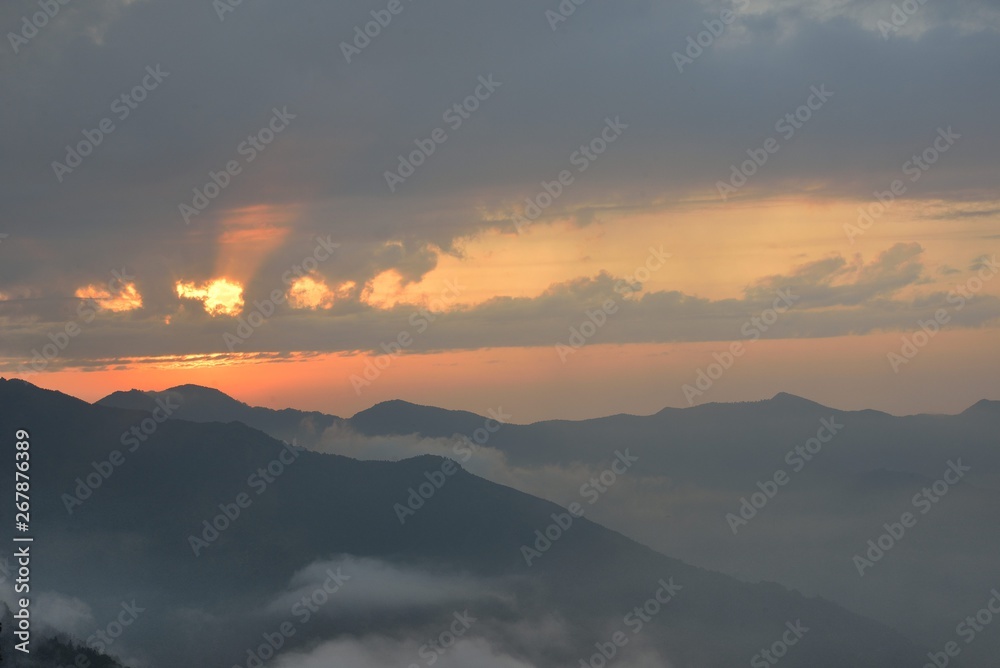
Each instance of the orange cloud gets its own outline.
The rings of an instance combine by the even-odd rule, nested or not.
[[[77,289],[74,294],[78,299],[86,299],[95,301],[100,308],[114,312],[123,312],[137,309],[143,307],[143,300],[134,283],[127,283],[117,294],[113,294],[107,287],[93,284]]]
[[[298,309],[311,309],[330,308],[336,300],[348,297],[355,286],[354,281],[349,281],[338,286],[336,290],[332,290],[323,279],[308,275],[298,279],[292,283],[288,292],[288,300],[291,307]]]
[[[243,287],[240,283],[232,281],[226,278],[220,278],[197,285],[193,282],[178,281],[176,285],[177,297],[202,301],[206,311],[213,316],[227,315],[232,316],[238,315],[242,311],[243,305]]]
[[[401,284],[402,277],[397,270],[388,270],[379,274],[366,284],[362,292],[361,300],[369,305],[381,308],[391,308],[397,304],[405,301],[404,290]]]
[[[360,300],[367,305],[381,309],[391,309],[399,305],[425,306],[438,312],[461,307],[460,298],[464,297],[464,287],[459,289],[459,282],[436,276],[432,279],[425,278],[419,282],[409,282],[404,285],[402,275],[393,268],[382,272],[366,283],[361,293]]]
[[[288,292],[288,301],[293,308],[304,309],[311,309],[328,308],[334,304],[335,296],[322,279],[318,280],[310,276],[305,276],[292,283]]]

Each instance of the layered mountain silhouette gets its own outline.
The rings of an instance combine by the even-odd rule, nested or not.
[[[453,616],[468,610],[477,620],[469,633],[501,655],[537,667],[581,665],[620,631],[630,642],[617,649],[622,665],[714,667],[744,665],[793,627],[809,629],[782,660],[782,666],[919,666],[924,650],[892,629],[818,598],[809,598],[776,585],[747,583],[670,558],[579,516],[574,519],[560,506],[477,477],[441,457],[426,456],[397,461],[361,461],[331,454],[299,450],[239,421],[205,423],[173,418],[157,423],[135,394],[114,395],[94,405],[20,381],[0,381],[0,434],[30,429],[37,585],[64,598],[86,602],[96,619],[104,619],[127,600],[146,609],[122,643],[154,665],[246,665],[247,649],[296,613],[288,603],[328,573],[349,576],[331,603],[284,641],[278,663],[338,638],[416,641],[448,629]],[[236,412],[262,420],[275,414],[237,407],[218,395],[188,388],[188,415],[207,416],[191,408],[203,398],[231,418]],[[401,523],[399,510],[416,491],[434,488]],[[430,419],[427,428],[445,429],[417,407],[397,405],[411,419]],[[667,604],[649,604],[666,585],[677,588]],[[637,606],[649,619],[633,634]],[[420,589],[414,581],[452,584]],[[524,545],[537,550],[528,566]],[[127,409],[107,404],[136,401]],[[374,429],[376,416],[362,417]],[[229,512],[229,522],[212,519]]]
[[[984,400],[957,415],[894,416],[874,410],[843,411],[781,392],[768,400],[665,409],[649,416],[621,415],[578,421],[555,420],[526,424],[507,424],[480,443],[480,454],[465,465],[485,477],[564,505],[576,495],[565,481],[584,481],[610,464],[616,450],[626,448],[642,462],[587,515],[664,553],[751,582],[767,580],[824,597],[903,631],[914,642],[941,645],[955,639],[956,624],[981,609],[994,583],[996,556],[1000,551],[1000,528],[993,519],[1000,506],[1000,402]],[[423,452],[453,453],[453,443],[471,442],[490,416],[388,400],[344,419],[330,417],[332,429],[317,437],[311,426],[297,437],[318,449],[366,458],[404,459]],[[914,512],[921,521],[877,566],[859,574],[853,559],[906,511]],[[740,511],[741,504],[782,470],[791,480],[747,525],[734,528],[725,518]],[[952,461],[971,469],[940,501],[914,506],[914,498],[939,482]],[[972,666],[1000,653],[1000,634],[980,633],[961,658]],[[799,455],[824,423],[839,425],[833,438],[815,454]],[[300,413],[288,423],[312,424],[311,414]],[[944,577],[940,574],[957,562],[966,566]],[[119,394],[98,403],[119,406]],[[289,428],[269,433],[287,440]],[[198,414],[198,419],[213,419],[209,411]]]
[[[514,463],[530,465],[604,461],[613,448],[625,443],[646,455],[643,466],[693,480],[706,472],[715,477],[719,466],[712,454],[726,449],[727,461],[745,480],[747,469],[765,471],[770,462],[768,455],[783,455],[800,434],[803,441],[815,432],[821,419],[835,416],[849,422],[825,457],[825,469],[861,474],[880,468],[892,469],[903,463],[913,472],[936,476],[945,456],[955,455],[954,443],[966,444],[961,455],[975,456],[980,465],[979,484],[1000,490],[1000,447],[996,447],[996,430],[1000,422],[1000,401],[982,400],[959,415],[919,415],[899,417],[872,410],[842,411],[787,393],[779,393],[769,400],[735,403],[711,403],[685,409],[667,408],[651,416],[620,415],[578,421],[554,420],[525,425],[507,424],[484,445],[502,452]],[[347,419],[321,413],[250,407],[218,391],[187,384],[161,392],[116,392],[98,401],[98,405],[153,410],[156,401],[179,396],[181,404],[174,417],[199,422],[242,422],[282,440],[296,439],[309,446],[319,441],[323,429],[337,425],[367,436],[412,435],[428,438],[470,437],[489,416],[425,406],[398,400],[382,402]]]

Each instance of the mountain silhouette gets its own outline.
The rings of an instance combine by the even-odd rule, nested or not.
[[[276,438],[288,441],[296,440],[305,447],[315,444],[324,430],[341,422],[341,418],[317,412],[305,412],[292,409],[276,410],[260,407],[252,407],[231,397],[216,389],[189,384],[169,388],[162,392],[146,392],[135,390],[115,392],[98,401],[100,405],[152,412],[162,403],[170,409],[172,417],[197,422],[230,422],[237,421],[270,434]]]
[[[312,563],[346,556],[439,574],[458,574],[495,585],[503,594],[477,608],[482,631],[512,656],[520,656],[539,666],[575,665],[622,622],[624,614],[651,598],[662,582],[674,582],[682,588],[633,643],[678,665],[727,666],[745,663],[797,620],[810,629],[804,641],[782,661],[786,666],[901,666],[919,663],[922,651],[896,632],[821,599],[807,597],[772,584],[749,584],[669,558],[579,516],[528,566],[522,547],[537,544],[539,533],[568,516],[562,507],[471,475],[458,467],[403,524],[395,507],[450,463],[430,455],[396,462],[363,461],[300,450],[290,464],[204,548],[193,548],[191,539],[220,508],[248,491],[248,476],[289,454],[289,446],[241,423],[200,423],[177,419],[163,421],[131,452],[121,446],[132,428],[150,417],[143,411],[90,404],[18,381],[0,381],[0,434],[31,426],[33,489],[38,568],[53,591],[89,602],[98,618],[125,599],[136,598],[150,611],[132,637],[153,660],[190,665],[233,662],[247,642],[240,631],[224,631],[213,621],[261,608]],[[290,644],[303,649],[327,637],[404,634],[408,624],[452,612],[428,604],[416,618],[412,606],[387,615],[347,614],[298,634]],[[569,631],[561,640],[537,646],[522,638],[489,634],[513,620],[539,625],[544,619],[557,620]],[[67,504],[66,498],[116,450],[125,458],[81,504]],[[355,591],[375,593],[382,583],[359,577]]]
[[[767,400],[664,409],[652,415],[622,414],[584,420],[549,420],[527,424],[509,423],[490,435],[471,465],[480,475],[562,504],[566,499],[565,480],[584,479],[606,468],[617,450],[626,448],[642,461],[630,482],[617,488],[599,508],[603,522],[658,550],[694,564],[752,581],[771,580],[794,589],[820,594],[854,611],[903,630],[914,643],[935,636],[982,605],[982,594],[993,586],[990,567],[1000,549],[1000,530],[993,519],[1000,503],[999,401],[981,401],[958,415],[893,415],[873,410],[839,410],[784,392]],[[404,458],[420,452],[452,453],[453,437],[473,438],[491,416],[388,400],[338,423],[318,448],[365,458]],[[849,559],[904,511],[932,510],[914,507],[913,496],[934,485],[955,460],[973,470],[891,555],[891,565],[860,577]],[[735,535],[723,519],[779,470],[792,475],[791,481],[747,529]],[[1000,636],[982,635],[962,655],[972,665],[1000,653]],[[814,439],[824,423],[843,425],[832,440],[807,461],[794,451]],[[959,560],[970,565],[956,578],[940,579],[940,564]],[[345,451],[337,444],[354,432],[366,438]],[[915,588],[921,592],[919,605],[912,599]]]

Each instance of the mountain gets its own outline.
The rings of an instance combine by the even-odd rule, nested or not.
[[[578,421],[552,420],[525,425],[509,424],[491,436],[486,446],[501,451],[514,464],[527,466],[605,462],[617,447],[625,443],[644,457],[644,470],[690,480],[718,480],[718,475],[768,475],[776,458],[780,462],[790,447],[816,435],[824,420],[837,419],[845,425],[836,435],[836,445],[824,455],[824,472],[859,476],[880,468],[892,469],[903,463],[915,474],[935,476],[956,442],[970,445],[964,453],[979,461],[979,484],[1000,490],[1000,448],[995,447],[994,430],[1000,426],[1000,402],[982,401],[959,415],[921,415],[898,417],[872,410],[844,411],[781,392],[770,400],[751,402],[705,404],[686,409],[668,408],[649,416],[619,415]],[[344,422],[365,435],[416,435],[427,439],[472,434],[488,417],[395,401],[382,403]]]
[[[1000,401],[984,400],[978,402],[964,411],[962,415],[981,415],[993,417],[1000,416]]]
[[[308,447],[315,445],[325,429],[342,422],[341,418],[317,412],[305,412],[292,409],[276,410],[260,407],[252,407],[212,388],[188,384],[171,388],[161,392],[146,392],[135,390],[115,392],[98,401],[98,405],[151,412],[159,407],[175,418],[198,422],[240,422],[288,442],[295,440],[301,445]]]
[[[689,408],[666,408],[651,416],[619,415],[579,421],[555,420],[526,424],[509,423],[481,438],[490,417],[396,401],[384,402],[343,421],[321,449],[368,459],[400,459],[427,452],[454,453],[452,436],[468,437],[482,446],[464,466],[489,479],[558,503],[579,497],[576,488],[606,469],[619,450],[627,449],[640,463],[608,494],[602,495],[589,516],[653,548],[699,566],[753,582],[765,580],[828,598],[854,611],[904,631],[911,640],[947,643],[957,621],[982,608],[984,592],[992,590],[995,556],[1000,550],[1000,528],[993,519],[1000,506],[999,402],[985,400],[957,415],[894,416],[874,410],[841,411],[784,392],[762,401],[705,404]],[[881,565],[860,577],[851,559],[905,511],[914,512],[921,522]],[[782,470],[790,480],[745,527],[732,527],[725,519]],[[940,480],[952,461],[972,469],[938,504],[915,506],[913,500]],[[985,660],[1000,653],[1000,636],[981,634],[963,654],[964,661]],[[825,445],[816,440],[825,424],[840,426]],[[959,562],[965,566],[949,578],[939,578],[940,569]],[[801,449],[821,445],[813,455]]]
[[[483,426],[484,417],[467,411],[449,410],[419,405],[400,400],[382,402],[356,414],[347,421],[351,428],[359,433],[367,435],[408,434],[417,434],[431,438],[447,438],[457,434],[469,434]]]
[[[441,457],[424,456],[395,462],[365,461],[295,449],[244,424],[164,420],[135,444],[128,438],[149,415],[135,410],[90,404],[17,381],[0,381],[0,434],[27,428],[31,442],[33,564],[45,589],[67,600],[85,601],[96,619],[107,619],[128,600],[145,610],[123,639],[130,651],[142,652],[151,665],[233,665],[287,621],[295,632],[281,639],[281,666],[293,665],[300,654],[355,641],[368,646],[425,641],[455,627],[455,620],[475,618],[470,646],[536,667],[578,665],[603,647],[638,665],[708,668],[744,664],[783,637],[796,643],[781,662],[788,667],[918,665],[923,651],[897,633],[822,599],[805,597],[772,584],[749,584],[669,558],[554,504],[474,476]],[[302,620],[310,600],[316,609],[311,621]],[[526,559],[525,546],[538,552]],[[401,515],[405,503],[416,509]]]

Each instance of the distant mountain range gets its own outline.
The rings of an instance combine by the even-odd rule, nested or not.
[[[361,461],[332,454],[295,450],[266,432],[284,436],[343,423],[360,433],[403,433],[415,426],[430,437],[481,427],[484,417],[391,402],[344,420],[319,414],[252,408],[205,388],[185,386],[157,394],[117,393],[94,405],[14,379],[0,381],[0,433],[31,430],[33,516],[38,586],[66,601],[85,601],[96,620],[106,619],[125,601],[134,600],[146,610],[121,644],[153,665],[246,665],[247,651],[284,621],[300,621],[296,634],[285,638],[276,666],[297,665],[291,659],[337,639],[419,644],[469,611],[477,620],[469,634],[514,665],[579,666],[613,652],[623,666],[707,668],[750,664],[763,651],[785,641],[784,667],[886,667],[920,665],[926,649],[887,627],[818,598],[808,598],[777,585],[747,583],[667,557],[554,504],[472,475],[448,460],[428,455],[397,461]],[[558,427],[575,428],[574,423],[545,423],[499,430],[495,447],[525,460],[587,459],[602,436],[640,420],[660,424],[676,415],[668,411],[648,418],[619,416],[581,426],[577,456],[566,444],[555,454],[532,453],[531,448]],[[349,579],[308,625],[293,611],[299,594],[315,594],[341,570]],[[803,401],[781,396],[763,408],[791,418]],[[171,418],[160,422],[169,392],[181,394]],[[746,417],[760,406],[704,407]],[[647,454],[650,446],[616,439],[613,446]],[[809,403],[817,415],[828,410]]]
[[[959,415],[920,415],[897,417],[874,410],[840,411],[791,394],[780,393],[769,400],[726,404],[710,403],[687,409],[666,408],[651,416],[619,415],[578,421],[552,420],[525,425],[509,424],[489,439],[488,446],[504,452],[515,463],[534,464],[599,460],[607,457],[609,443],[625,442],[656,455],[660,467],[676,473],[678,465],[699,466],[699,461],[678,461],[693,448],[699,452],[745,440],[748,435],[779,447],[783,436],[804,425],[812,426],[822,417],[836,414],[850,420],[853,434],[865,433],[866,441],[879,440],[879,449],[872,448],[852,436],[850,447],[839,445],[833,458],[857,470],[869,470],[871,458],[879,457],[891,464],[906,460],[911,466],[926,460],[928,476],[935,473],[946,444],[957,436],[972,436],[992,463],[1000,464],[1000,451],[990,430],[1000,421],[1000,401],[982,400]],[[322,413],[252,407],[219,391],[195,385],[182,385],[159,392],[116,392],[95,403],[103,406],[152,411],[160,401],[179,405],[172,417],[197,422],[241,422],[287,442],[295,439],[307,448],[317,444],[325,430],[337,425],[367,436],[414,435],[429,438],[471,437],[489,418],[466,411],[442,409],[395,400],[379,403],[347,419]],[[747,457],[761,460],[766,453],[754,448],[745,448]],[[990,482],[1000,490],[1000,478]]]

